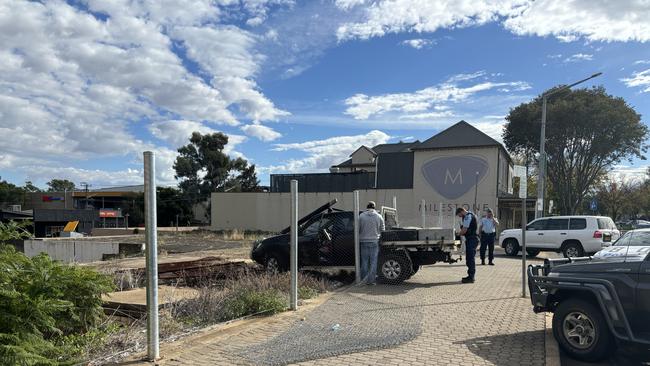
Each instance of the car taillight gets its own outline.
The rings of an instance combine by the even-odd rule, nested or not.
[[[595,231],[593,235],[593,238],[601,238],[603,237],[603,233],[600,231]]]

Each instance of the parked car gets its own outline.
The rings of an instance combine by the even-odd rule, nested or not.
[[[650,221],[642,220],[633,220],[631,224],[632,228],[635,229],[650,228]]]
[[[528,283],[534,312],[553,312],[553,333],[560,347],[570,356],[585,361],[598,361],[614,353],[618,342],[630,342],[643,345],[647,350],[650,344],[650,229],[628,231],[611,246],[600,251],[592,257],[560,259],[546,259],[544,265],[528,266]]]
[[[535,256],[542,251],[562,252],[565,257],[580,257],[586,254],[592,254],[610,245],[620,237],[620,232],[611,218],[599,216],[557,216],[537,219],[527,225],[526,234],[526,250],[528,255]],[[522,229],[508,229],[500,233],[499,244],[504,248],[507,255],[514,256],[520,252],[522,244],[521,237]]]

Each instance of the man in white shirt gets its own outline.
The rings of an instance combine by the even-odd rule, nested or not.
[[[367,210],[360,214],[359,221],[360,260],[360,277],[362,281],[368,284],[375,284],[376,278],[377,266],[379,247],[379,241],[381,234],[385,229],[385,225],[383,217],[375,210],[375,202],[369,201],[367,205]]]
[[[485,216],[481,218],[480,223],[479,229],[480,235],[480,250],[481,264],[485,265],[486,248],[488,252],[489,265],[494,265],[493,261],[494,259],[494,246],[496,235],[497,226],[499,225],[499,221],[494,217],[492,209],[488,208]]]

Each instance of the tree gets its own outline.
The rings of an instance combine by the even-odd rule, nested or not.
[[[176,220],[176,215],[178,215],[178,221],[180,226],[186,226],[193,220],[192,203],[188,201],[187,197],[184,197],[180,190],[172,187],[157,187],[157,220],[159,226],[167,226],[171,223],[174,227]]]
[[[603,87],[587,89],[570,90],[555,96],[548,103],[547,112],[548,116],[546,134],[547,171],[550,190],[561,214],[573,214],[581,207],[586,195],[611,166],[625,159],[631,160],[636,157],[643,159],[648,146],[645,142],[648,134],[648,127],[641,123],[640,116],[623,99],[607,94]],[[541,115],[541,96],[530,102],[521,104],[510,111],[503,136],[507,149],[516,154],[536,153],[534,160],[538,161]]]
[[[595,197],[599,203],[599,209],[614,220],[618,220],[630,203],[629,197],[633,192],[633,187],[622,178],[617,180],[607,178],[598,188]]]
[[[5,206],[22,204],[24,200],[24,195],[25,191],[20,187],[6,181],[0,179],[0,208],[4,208]]]
[[[48,187],[49,187],[47,191],[50,192],[55,192],[74,191],[76,187],[74,183],[73,182],[66,179],[53,179],[46,183]]]
[[[25,186],[23,188],[24,192],[28,192],[30,193],[37,192],[41,192],[42,190],[36,186],[30,181],[26,181],[25,184]]]
[[[185,196],[193,203],[207,199],[212,192],[236,191],[246,192],[259,190],[259,182],[257,178],[254,165],[249,166],[247,161],[241,158],[233,159],[223,152],[228,142],[228,136],[222,133],[217,133],[202,135],[198,132],[193,132],[189,144],[178,149],[179,155],[173,165],[176,173],[175,178],[183,180],[178,184]]]

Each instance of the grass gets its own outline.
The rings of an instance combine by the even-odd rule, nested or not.
[[[160,317],[160,335],[162,341],[171,341],[207,326],[250,316],[265,316],[278,313],[287,309],[289,299],[290,277],[288,273],[273,275],[247,270],[218,281],[208,280],[199,284],[198,295],[193,298],[174,303],[162,311]],[[91,365],[96,365],[118,361],[143,350],[146,346],[146,325],[143,319],[134,320],[127,324],[119,323],[114,319],[103,326],[97,335],[84,340],[86,346],[84,352]],[[331,289],[329,282],[323,278],[318,278],[308,274],[298,273],[298,295],[301,300],[313,298]]]

